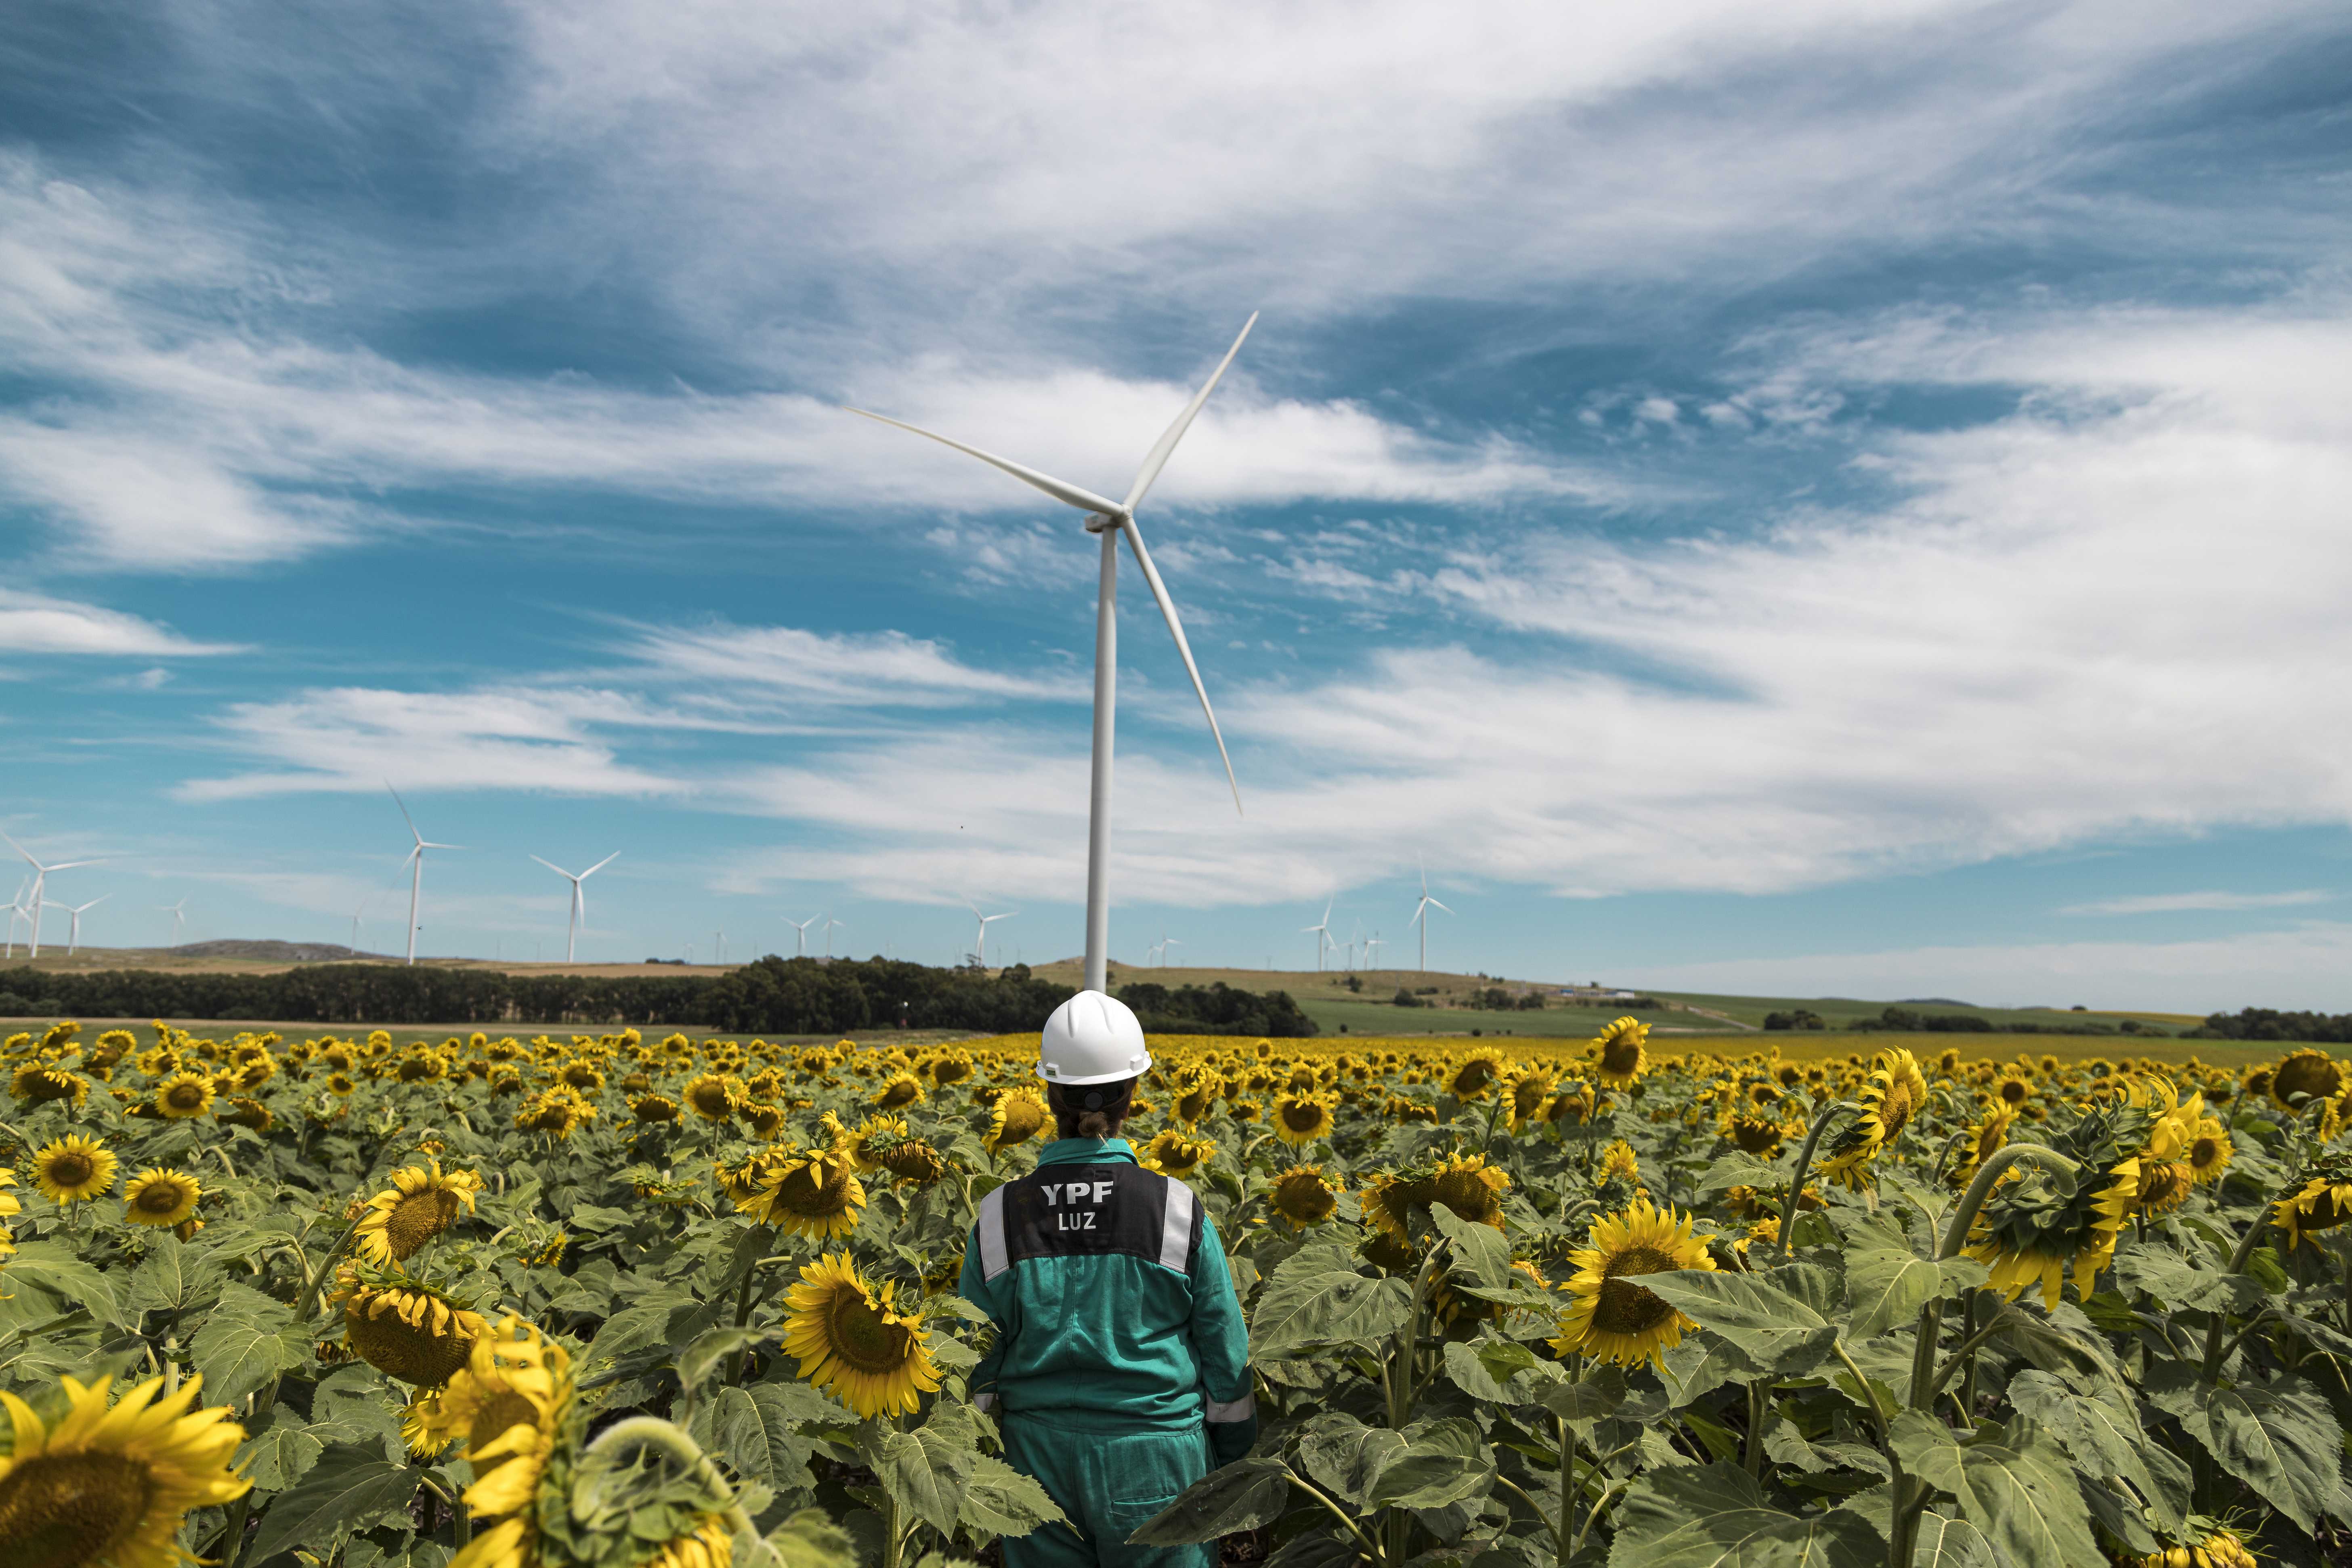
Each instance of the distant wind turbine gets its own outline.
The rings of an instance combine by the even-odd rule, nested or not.
[[[1167,961],[1167,952],[1169,948],[1184,944],[1181,940],[1163,935],[1160,945],[1160,964],[1164,967]]]
[[[1388,944],[1377,933],[1364,940],[1367,969],[1376,973],[1377,950]]]
[[[976,961],[985,968],[985,942],[988,926],[997,921],[1013,917],[1019,911],[1009,911],[994,915],[983,915],[976,905],[966,900],[967,908],[972,912],[978,923],[975,953]]]
[[[434,847],[456,849],[463,847],[423,840],[397,792],[387,782],[387,786],[411,831],[415,845],[407,858],[412,868],[412,888],[406,948],[406,963],[411,966],[415,963],[422,868],[425,850]]]
[[[1328,923],[1332,906],[1336,899],[1327,900],[1327,909],[1321,921],[1316,924],[1301,929],[1302,933],[1315,933],[1318,937],[1317,971],[1322,973],[1326,947],[1330,942]]]
[[[1421,895],[1411,924],[1420,925],[1420,970],[1426,972],[1426,942],[1428,924],[1424,917],[1428,909],[1432,907],[1450,914],[1455,912],[1428,893],[1425,865],[1421,869]]]
[[[57,902],[50,902],[47,907],[55,907],[68,911],[70,918],[68,956],[72,956],[78,950],[79,920],[85,911],[104,901],[109,895],[102,895],[79,906],[76,906]]]
[[[8,906],[8,923],[5,942],[5,955],[13,960],[16,926],[19,920],[30,920],[30,911],[26,908],[25,896],[30,879],[23,878]]]
[[[102,864],[104,860],[97,858],[44,865],[5,833],[0,833],[0,839],[5,839],[33,868],[32,885],[26,904],[31,923],[29,956],[37,959],[39,952],[42,909],[49,906],[44,896],[47,875],[58,870]]]
[[[1229,756],[1177,613],[1142,539],[1134,512],[1232,362],[1257,319],[1254,312],[1216,369],[1148,453],[1123,500],[1114,501],[1024,466],[924,429],[860,409],[846,411],[932,439],[991,465],[1041,491],[1087,514],[1085,526],[1100,536],[1091,772],[1084,987],[1100,993],[1108,984],[1109,847],[1117,663],[1116,585],[1118,536],[1124,534],[1182,658],[1225,767],[1238,814],[1242,805]]]
[[[170,912],[173,917],[172,933],[169,945],[176,947],[179,943],[181,931],[184,922],[184,906],[188,899],[184,895],[175,904],[169,906],[156,906],[158,912]]]
[[[584,895],[582,886],[585,879],[617,858],[618,851],[575,875],[536,855],[528,857],[570,881],[572,896],[567,928],[566,964],[573,963],[576,948],[576,932],[584,917]]]
[[[800,921],[795,921],[786,919],[784,922],[796,931],[796,956],[806,956],[806,940],[808,928],[824,917],[820,915]]]
[[[846,922],[842,922],[827,915],[824,923],[826,944],[825,957],[829,960],[833,957],[833,942],[832,933],[836,929],[845,929]]]

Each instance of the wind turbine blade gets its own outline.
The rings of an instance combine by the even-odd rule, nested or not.
[[[421,834],[416,829],[412,817],[407,812],[404,802],[397,793],[386,781],[387,791],[391,794],[402,814],[404,821],[411,827],[412,835],[421,842]]]
[[[617,850],[580,874],[583,879],[606,866],[618,858]]]
[[[532,854],[527,857],[561,876],[570,879],[572,874],[544,858]]]
[[[1434,907],[1450,913],[1455,912],[1434,898],[1430,898],[1428,902]]]
[[[1424,907],[1417,907],[1415,913],[1412,920],[1408,922],[1409,926],[1419,923],[1424,912]]]
[[[1234,360],[1259,316],[1254,311],[1223,360],[1195,396],[1164,433],[1146,458],[1123,504],[1129,511],[1139,504],[1175,447]]]
[[[927,437],[982,460],[1053,497],[1080,510],[1117,517],[1124,511],[1118,504],[1077,487],[1017,463],[905,422],[844,405],[845,411]]]
[[[28,863],[40,869],[39,863],[11,837],[0,831],[0,839],[4,839]]]
[[[90,866],[105,863],[100,858],[87,860],[59,863],[47,867],[45,869],[50,871]]]
[[[1172,601],[1152,563],[1132,516],[1124,520],[1123,531],[1168,626],[1193,686],[1225,769],[1238,815],[1244,815],[1237,782],[1217,721]]]

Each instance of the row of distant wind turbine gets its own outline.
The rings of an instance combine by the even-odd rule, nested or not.
[[[387,782],[387,786],[411,833],[415,846],[403,862],[412,872],[412,881],[407,931],[405,963],[414,966],[419,921],[422,870],[426,849],[461,849],[465,847],[425,840],[397,792]],[[527,857],[568,880],[571,889],[565,961],[567,964],[575,961],[577,934],[585,916],[583,881],[618,858],[618,850],[579,873],[572,873],[532,853]],[[358,916],[354,915],[354,943],[356,940]]]
[[[1317,938],[1317,971],[1321,973],[1328,953],[1345,951],[1349,956],[1349,968],[1355,967],[1354,955],[1360,944],[1366,952],[1366,968],[1374,967],[1371,961],[1376,949],[1388,945],[1377,933],[1369,938],[1353,938],[1344,946],[1330,935],[1329,921],[1336,900],[1336,894],[1328,903],[1321,921],[1301,930],[1302,934],[1314,934]],[[1453,915],[1454,911],[1429,892],[1425,867],[1421,872],[1421,893],[1409,926],[1419,926],[1419,968],[1424,972],[1427,967],[1428,911],[1433,908]]]
[[[12,837],[0,833],[2,838],[33,868],[29,878],[23,879],[9,903],[5,951],[13,958],[18,921],[23,920],[29,927],[29,954],[38,957],[44,911],[51,908],[65,910],[70,917],[68,955],[78,950],[80,916],[111,895],[104,895],[78,906],[47,899],[47,878],[54,872],[103,864],[99,858],[47,863],[40,862]]]

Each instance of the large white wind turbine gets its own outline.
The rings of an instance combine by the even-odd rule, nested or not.
[[[1084,986],[1104,992],[1108,984],[1108,883],[1116,685],[1118,537],[1123,534],[1166,622],[1192,683],[1225,767],[1238,813],[1242,805],[1228,753],[1177,613],[1141,537],[1134,512],[1239,350],[1257,319],[1254,311],[1219,365],[1147,455],[1123,500],[1115,502],[1084,489],[936,433],[863,410],[848,410],[941,443],[981,460],[1087,514],[1085,527],[1100,537],[1092,745]]]
[[[1425,868],[1424,865],[1421,871],[1422,892],[1412,920],[1408,923],[1420,925],[1420,970],[1426,972],[1426,942],[1428,924],[1424,918],[1427,910],[1432,907],[1450,914],[1455,912],[1428,893]]]
[[[173,917],[170,945],[176,947],[179,943],[180,935],[184,923],[184,907],[188,897],[183,896],[175,904],[169,906],[156,906],[158,912],[170,912]]]
[[[572,898],[567,930],[566,964],[573,963],[576,945],[576,931],[584,919],[584,896],[581,883],[617,858],[618,851],[575,875],[536,855],[529,857],[541,865],[563,877],[571,883]]]
[[[796,931],[796,956],[806,956],[806,940],[808,929],[824,916],[814,916],[804,921],[795,921],[786,919],[784,922]]]
[[[109,895],[102,895],[79,906],[69,905],[59,902],[49,902],[47,907],[54,907],[67,911],[70,916],[68,956],[72,956],[78,950],[79,939],[79,922],[83,913],[99,903],[102,903]]]
[[[425,849],[435,847],[453,849],[462,847],[423,840],[397,792],[387,783],[387,786],[411,831],[415,845],[406,858],[412,868],[412,889],[407,933],[406,963],[411,965],[415,963],[422,865]]]
[[[967,908],[971,910],[978,922],[975,956],[982,966],[985,968],[985,942],[988,926],[997,921],[1013,917],[1019,911],[1009,911],[994,915],[983,915],[976,905],[966,900]]]
[[[1318,950],[1317,967],[1318,973],[1323,970],[1326,947],[1331,944],[1328,924],[1332,905],[1336,900],[1335,897],[1331,900],[1327,900],[1327,909],[1321,920],[1316,924],[1301,929],[1302,933],[1315,933],[1318,937],[1317,946]]]
[[[32,885],[24,905],[31,923],[29,956],[37,958],[39,952],[42,910],[48,905],[44,898],[47,875],[56,871],[104,863],[100,858],[43,865],[4,832],[0,834],[0,839],[4,839],[33,868]]]

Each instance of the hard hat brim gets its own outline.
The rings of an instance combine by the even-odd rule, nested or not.
[[[1151,1068],[1152,1059],[1148,1051],[1142,1057],[1140,1065],[1131,1068],[1091,1075],[1066,1075],[1048,1070],[1048,1064],[1041,1063],[1035,1070],[1035,1076],[1045,1081],[1067,1087],[1085,1087],[1138,1078]]]

